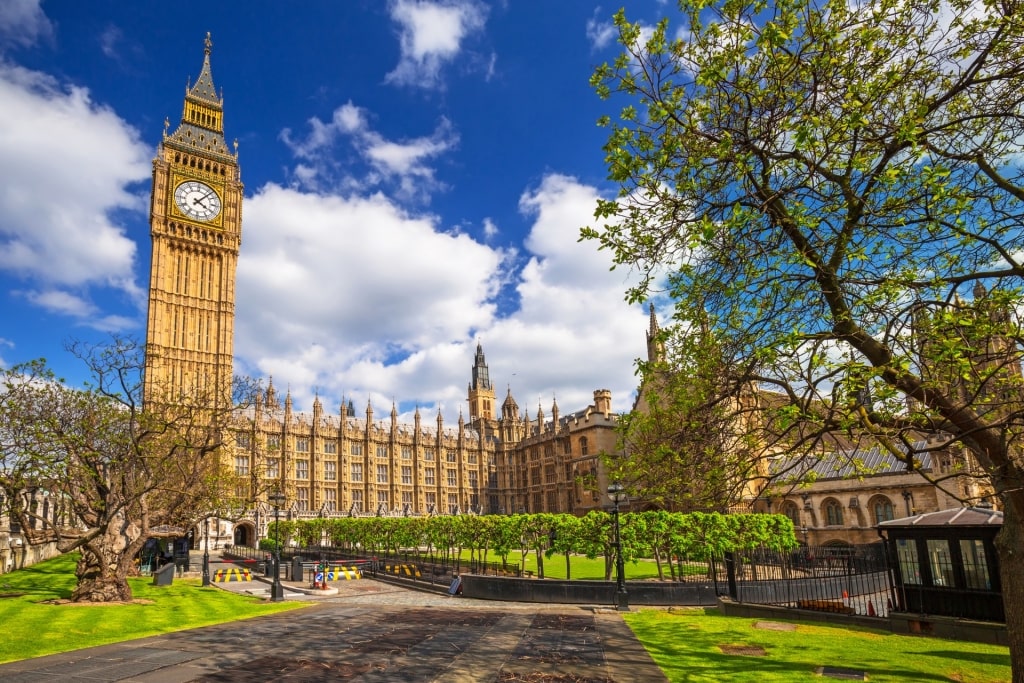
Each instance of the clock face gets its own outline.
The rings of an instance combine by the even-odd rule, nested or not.
[[[191,180],[180,183],[174,191],[175,203],[182,213],[195,220],[202,221],[209,221],[217,217],[221,210],[221,200],[214,189],[199,181]]]

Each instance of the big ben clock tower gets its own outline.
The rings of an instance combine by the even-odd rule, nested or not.
[[[237,142],[230,152],[225,141],[223,125],[223,101],[214,88],[210,64],[212,42],[206,35],[203,65],[195,84],[186,88],[182,120],[173,133],[168,133],[169,123],[165,122],[164,135],[153,163],[150,228],[152,245],[144,384],[146,401],[160,401],[183,397],[214,402],[223,407],[230,398],[233,363],[233,334],[236,268],[241,239],[241,207],[243,191],[237,159]]]

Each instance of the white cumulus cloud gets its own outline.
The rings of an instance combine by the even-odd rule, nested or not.
[[[26,295],[51,311],[72,315],[88,315],[92,310],[82,294],[92,286],[120,290],[140,302],[142,297],[133,272],[137,246],[114,216],[118,210],[145,211],[143,194],[131,191],[131,184],[147,179],[152,150],[140,142],[137,132],[110,109],[93,102],[87,89],[64,85],[48,75],[0,62],[0,192],[0,268],[37,290]]]
[[[429,2],[422,0],[396,0],[390,7],[392,20],[398,24],[401,55],[399,63],[386,77],[387,82],[399,85],[426,88],[437,88],[441,83],[441,70],[458,56],[466,39],[483,28],[486,22],[487,8],[476,2],[468,1]],[[488,61],[488,70],[494,65]]]

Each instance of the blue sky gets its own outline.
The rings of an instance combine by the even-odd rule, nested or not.
[[[405,420],[417,406],[456,419],[465,402],[475,346],[482,342],[499,400],[510,387],[521,408],[549,415],[553,398],[563,413],[589,405],[594,389],[611,389],[616,411],[630,408],[636,384],[634,360],[645,354],[646,309],[622,301],[631,278],[592,243],[577,243],[579,227],[590,224],[596,199],[615,195],[601,157],[606,131],[594,125],[599,116],[616,112],[587,85],[594,67],[618,54],[610,19],[618,5],[528,0],[501,2],[382,0],[280,2],[155,2],[5,0],[0,9],[0,365],[42,357],[73,384],[84,380],[83,366],[63,350],[68,339],[100,341],[112,332],[144,339],[149,260],[148,208],[152,159],[167,117],[173,128],[180,119],[186,86],[201,70],[205,32],[211,32],[213,83],[223,92],[226,138],[237,139],[245,191],[242,249],[238,268],[235,373],[267,378],[291,393],[298,409],[308,409],[317,392],[332,411],[344,397],[384,418],[394,401]],[[650,0],[627,7],[631,19],[654,23],[665,3]]]

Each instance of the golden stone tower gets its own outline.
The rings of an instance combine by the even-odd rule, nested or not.
[[[214,88],[210,65],[211,42],[209,32],[205,41],[204,60],[198,80],[186,90],[182,119],[175,132],[168,134],[169,122],[165,121],[164,135],[154,160],[150,226],[152,244],[146,349],[145,392],[147,401],[185,397],[216,396],[219,404],[229,400],[233,368],[233,336],[236,269],[241,240],[241,207],[243,191],[237,159],[237,142],[229,152],[223,131],[223,101]]]

